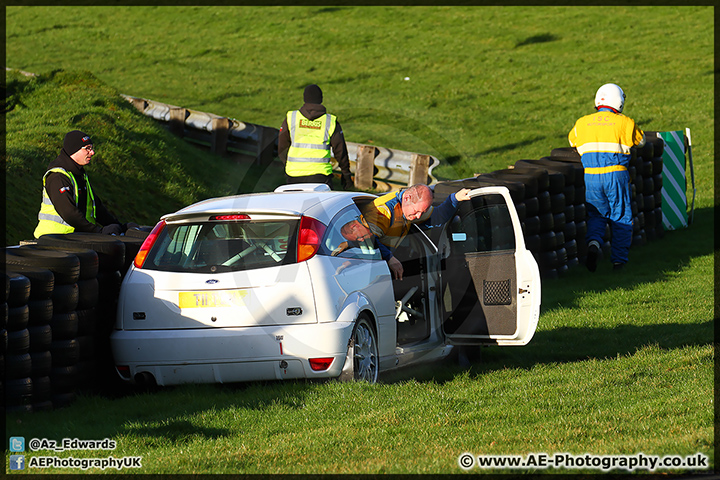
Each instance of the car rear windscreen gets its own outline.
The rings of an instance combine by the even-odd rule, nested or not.
[[[210,222],[168,224],[151,249],[143,267],[144,269],[181,272],[215,273],[256,269],[292,263],[296,261],[295,244],[299,221],[295,219],[290,220],[256,221],[249,220],[225,222],[214,221]]]

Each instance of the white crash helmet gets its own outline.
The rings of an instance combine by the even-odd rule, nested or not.
[[[617,112],[622,113],[626,96],[621,88],[617,84],[609,83],[600,87],[597,91],[595,98],[595,107],[599,108],[603,106],[614,108]]]

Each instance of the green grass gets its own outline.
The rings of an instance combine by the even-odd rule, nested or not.
[[[144,473],[460,473],[457,457],[464,452],[504,455],[530,453],[690,455],[700,451],[714,461],[714,183],[714,12],[712,7],[84,7],[80,17],[76,7],[8,7],[6,11],[6,65],[42,75],[34,81],[10,73],[7,121],[7,244],[31,236],[40,199],[40,179],[48,161],[55,157],[65,131],[86,128],[101,148],[89,174],[102,198],[122,219],[147,223],[192,201],[237,191],[269,189],[280,176],[278,170],[259,171],[191,147],[140,114],[118,96],[119,92],[277,128],[287,110],[298,106],[305,84],[320,83],[329,109],[338,115],[348,140],[435,155],[444,164],[433,171],[439,178],[457,178],[505,167],[522,158],[538,158],[567,143],[566,135],[576,118],[592,110],[593,93],[602,82],[618,82],[628,94],[626,111],[644,130],[691,130],[698,196],[693,226],[631,251],[627,271],[616,276],[605,261],[592,276],[580,267],[557,280],[543,282],[543,305],[537,334],[526,348],[484,348],[482,358],[465,371],[451,361],[385,375],[379,385],[296,382],[182,386],[115,397],[88,393],[62,411],[7,415],[7,435],[44,438],[115,439],[119,445],[112,456],[142,455]],[[71,452],[76,457],[106,456],[108,452]]]
[[[566,135],[578,117],[591,111],[596,87],[610,81],[619,83],[628,95],[626,111],[646,130],[692,129],[696,145],[713,152],[713,16],[711,7],[413,7],[88,7],[84,9],[92,24],[78,20],[75,7],[7,7],[7,66],[38,73],[58,68],[69,70],[88,69],[120,92],[279,128],[286,111],[300,106],[304,85],[320,83],[329,110],[337,114],[349,141],[432,154],[445,161],[437,173],[445,178],[458,178],[503,167],[523,158],[538,158],[567,143]]]
[[[33,438],[112,438],[118,445],[113,457],[142,455],[143,473],[434,473],[455,471],[459,454],[467,451],[482,455],[539,452],[567,452],[575,454],[619,455],[636,453],[689,455],[703,451],[712,458],[712,348],[708,345],[667,349],[652,345],[609,359],[590,359],[574,362],[550,362],[520,367],[500,367],[494,362],[466,373],[449,364],[443,374],[431,379],[409,379],[380,385],[296,382],[221,386],[188,386],[113,400],[87,396],[63,411],[9,417],[8,433]],[[75,458],[104,456],[106,452],[71,452]],[[33,454],[70,456],[46,451]]]

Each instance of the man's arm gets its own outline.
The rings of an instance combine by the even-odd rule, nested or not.
[[[633,138],[634,144],[638,147],[642,147],[645,145],[646,141],[646,137],[644,133],[633,121]]]
[[[393,258],[393,253],[391,249],[378,240],[377,241],[377,237],[375,237],[376,241],[376,245],[377,247],[380,251],[382,259],[388,261],[392,256]]]
[[[282,123],[279,133],[278,140],[278,156],[284,165],[287,160],[287,153],[291,145],[291,141],[287,122],[287,118],[285,118]]]
[[[100,199],[97,195],[95,195],[96,215],[96,219],[99,224],[104,226],[114,224],[120,224],[119,219],[114,216],[103,204]]]
[[[374,236],[377,248],[380,250],[382,259],[386,261],[393,277],[398,280],[402,280],[404,270],[402,264],[393,254],[392,250],[377,239],[378,238]]]
[[[438,206],[434,208],[429,220],[422,225],[425,228],[432,228],[441,226],[448,222],[454,215],[460,201],[465,201],[469,199],[469,195],[470,189],[465,188],[451,194]]]
[[[333,153],[333,156],[337,161],[342,173],[342,186],[345,190],[351,188],[353,185],[349,163],[349,156],[347,146],[342,129],[339,121],[336,121],[336,126],[330,140]]]
[[[571,147],[577,147],[577,122],[576,122],[573,127],[568,134],[568,140]]]

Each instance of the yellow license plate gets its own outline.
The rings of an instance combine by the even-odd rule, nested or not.
[[[236,290],[205,291],[185,292],[179,292],[179,306],[181,309],[186,308],[201,308],[224,307],[231,307],[244,306],[244,297],[248,294],[247,290]]]

